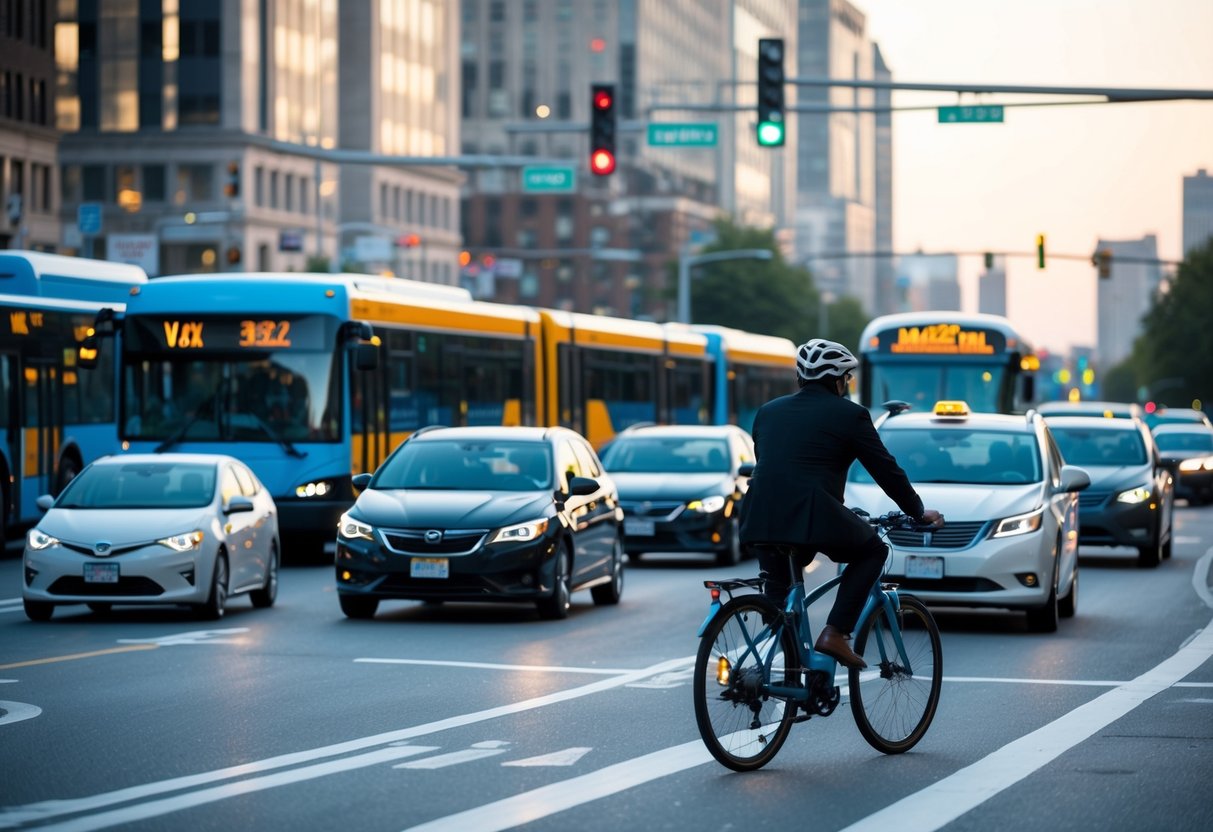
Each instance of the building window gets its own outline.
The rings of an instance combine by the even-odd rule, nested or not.
[[[380,183],[379,192],[379,213],[380,219],[387,219],[389,216],[388,204],[389,206],[389,186],[385,183]]]
[[[145,200],[151,202],[163,202],[166,197],[166,179],[165,166],[161,164],[143,165],[143,195]]]
[[[103,201],[106,193],[106,167],[102,165],[84,165],[82,169],[82,197],[84,201]]]
[[[292,173],[286,173],[284,183],[284,210],[289,212],[294,210],[295,177]]]
[[[175,193],[174,202],[179,205],[190,203],[209,201],[214,198],[214,170],[213,165],[205,164],[187,164],[177,166],[177,187]]]
[[[310,178],[305,176],[300,178],[300,190],[299,209],[302,214],[306,214],[310,213],[310,193],[311,185]]]
[[[81,169],[79,165],[62,165],[60,171],[60,184],[61,202],[67,204],[73,204],[81,201]],[[3,161],[0,157],[0,191],[3,191]]]
[[[254,205],[262,208],[265,204],[265,169],[261,166],[256,166],[254,174]]]
[[[276,210],[279,206],[279,173],[273,170],[270,175],[269,190],[269,207]]]

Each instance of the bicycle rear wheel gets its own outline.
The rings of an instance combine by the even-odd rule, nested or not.
[[[790,628],[782,625],[783,613],[773,602],[761,595],[749,595],[735,598],[724,605],[710,624],[702,637],[696,660],[693,685],[696,721],[705,745],[719,763],[736,771],[751,771],[762,767],[774,757],[788,736],[795,712],[795,704],[765,694],[767,678],[764,664],[770,659],[770,681],[791,686],[798,681],[799,671],[795,637]]]
[[[869,665],[865,670],[849,670],[849,687],[852,712],[860,732],[873,747],[886,754],[902,753],[913,747],[926,732],[934,716],[940,696],[942,677],[942,650],[938,627],[924,604],[913,596],[901,595],[897,620],[910,668],[906,668],[895,643],[890,623],[883,610],[878,610],[864,623],[855,640],[855,650]]]

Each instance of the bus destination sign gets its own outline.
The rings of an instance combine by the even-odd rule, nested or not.
[[[991,355],[1004,352],[1006,347],[1005,338],[1002,333],[987,329],[967,329],[957,324],[942,323],[915,327],[902,327],[897,330],[895,341],[891,339],[892,332],[882,334],[878,347],[897,354],[968,355]]]
[[[166,317],[137,316],[129,319],[137,349],[147,351],[219,351],[323,349],[333,341],[328,338],[324,319],[317,316],[257,318],[212,318],[185,316]]]

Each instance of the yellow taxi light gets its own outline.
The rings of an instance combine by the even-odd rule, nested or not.
[[[940,401],[936,403],[933,413],[937,416],[966,417],[971,413],[966,401]]]

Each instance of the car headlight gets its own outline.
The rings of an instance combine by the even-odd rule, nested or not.
[[[1044,509],[1042,507],[1032,512],[1008,517],[998,521],[991,536],[993,538],[998,538],[1021,535],[1036,531],[1041,527]]]
[[[295,489],[295,496],[299,498],[322,497],[332,494],[335,490],[335,484],[329,480],[317,480],[298,485]]]
[[[489,544],[500,542],[515,542],[533,540],[537,538],[547,530],[549,523],[549,519],[543,518],[509,526],[498,529],[489,540]]]
[[[61,541],[44,533],[38,529],[35,528],[30,530],[27,536],[27,542],[30,548],[36,550],[42,550],[57,544]]]
[[[1139,487],[1124,491],[1117,494],[1116,500],[1123,503],[1134,504],[1142,503],[1151,497],[1151,489],[1146,486],[1139,486]]]
[[[349,513],[345,513],[340,516],[338,527],[338,532],[340,536],[350,539],[362,538],[368,540],[373,540],[373,529],[370,525],[361,522],[351,517]]]
[[[175,535],[156,541],[178,552],[185,552],[198,548],[203,539],[204,535],[202,531],[195,530],[187,533]]]
[[[1184,460],[1178,465],[1181,472],[1213,471],[1213,457],[1200,457]]]
[[[703,513],[712,513],[723,509],[725,502],[725,497],[720,495],[714,495],[697,500],[693,500],[687,504],[687,509],[691,511],[695,511]]]

